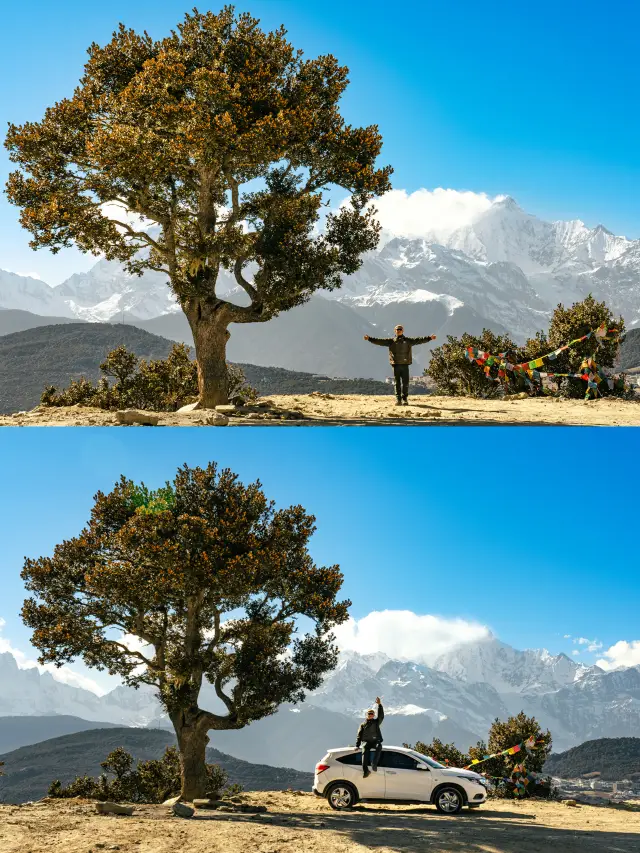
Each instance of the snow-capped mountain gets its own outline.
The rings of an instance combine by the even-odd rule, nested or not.
[[[457,648],[437,658],[434,664],[434,668],[456,679],[467,683],[482,682],[489,684],[500,694],[549,693],[570,685],[592,674],[602,674],[602,670],[596,666],[588,667],[571,659],[564,654],[552,655],[547,650],[517,650],[492,636],[485,640]]]
[[[130,319],[136,318],[144,320],[181,310],[167,284],[167,277],[155,271],[147,271],[140,277],[132,275],[124,270],[121,265],[111,261],[101,260],[85,273],[75,274],[53,290],[64,301],[72,315],[80,319],[91,322],[107,322],[125,312]]]
[[[525,710],[553,732],[555,750],[563,750],[594,737],[634,736],[640,727],[640,666],[605,672],[596,666],[584,667],[561,655],[552,655],[543,650],[518,651],[492,637],[479,643],[463,645],[438,658],[431,666],[413,661],[392,659],[381,653],[363,655],[353,652],[342,652],[338,665],[319,689],[308,694],[305,704],[254,724],[286,752],[286,732],[294,714],[315,714],[314,719],[337,737],[340,726],[349,728],[380,695],[389,721],[385,725],[397,742],[444,737],[465,748],[486,735],[494,719]],[[68,714],[87,720],[138,726],[170,726],[152,687],[130,688],[121,685],[103,696],[61,682],[49,673],[41,673],[36,669],[19,669],[11,653],[0,654],[0,716]],[[200,699],[201,705],[215,712],[223,711],[211,685],[204,685]],[[240,755],[242,736],[237,734],[224,741],[226,751]],[[239,752],[234,752],[230,742],[237,739]]]
[[[357,657],[352,656],[341,660],[337,670],[329,676],[321,688],[308,696],[309,703],[333,711],[358,716],[380,695],[387,714],[408,715],[423,714],[432,720],[441,721],[449,718],[470,731],[487,732],[495,716],[505,716],[507,710],[497,692],[487,683],[464,683],[424,665],[408,661],[388,660],[376,671]]]
[[[366,256],[358,273],[344,278],[342,289],[324,295],[331,303],[341,302],[377,326],[381,334],[389,334],[395,322],[402,322],[404,314],[417,320],[408,333],[420,334],[423,323],[440,336],[478,330],[485,326],[508,331],[520,340],[546,326],[552,311],[560,300],[568,305],[591,292],[625,318],[628,328],[640,324],[640,241],[614,235],[601,225],[591,229],[579,220],[548,222],[522,210],[511,197],[500,197],[468,223],[444,236],[426,232],[420,237],[386,236],[380,248]],[[70,316],[94,322],[123,318],[135,323],[180,311],[163,274],[149,271],[141,277],[128,275],[119,263],[101,260],[89,272],[74,275],[54,289],[35,279],[0,272],[0,308],[19,308],[43,315]],[[238,292],[232,277],[223,270],[219,283],[225,295]]]
[[[28,276],[24,276],[0,269],[0,309],[16,309],[28,311],[37,315],[67,317],[74,317],[73,312],[57,288],[53,288],[41,280]]]

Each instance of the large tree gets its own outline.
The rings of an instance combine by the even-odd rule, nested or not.
[[[309,299],[314,290],[339,288],[342,275],[357,271],[361,254],[376,247],[380,230],[369,202],[389,189],[390,168],[374,168],[382,143],[377,127],[356,128],[345,123],[338,105],[348,83],[348,70],[329,54],[309,61],[287,41],[285,28],[263,33],[257,20],[228,6],[218,14],[193,12],[167,37],[157,41],[121,26],[106,46],[91,45],[83,76],[73,95],[47,109],[42,121],[9,126],[6,145],[18,169],[9,175],[8,198],[21,208],[21,224],[32,233],[31,247],[48,247],[54,252],[70,245],[120,261],[134,274],[153,269],[165,274],[192,328],[199,370],[200,405],[207,407],[227,401],[225,354],[229,323],[262,322]],[[320,221],[326,190],[338,186],[350,192],[350,202]],[[234,301],[220,297],[220,269],[230,270],[244,299]],[[128,222],[112,212],[116,203],[130,212]],[[145,220],[158,224],[156,230],[145,228]]]
[[[153,684],[176,732],[182,764],[182,795],[186,800],[205,795],[208,786],[205,753],[209,730],[239,729],[276,711],[281,702],[301,702],[307,690],[316,689],[338,660],[331,628],[347,619],[349,602],[336,600],[343,580],[338,567],[316,567],[307,548],[316,521],[300,505],[278,510],[266,499],[259,482],[244,486],[233,473],[211,464],[206,469],[182,467],[173,482],[154,492],[123,477],[109,494],[97,493],[88,525],[75,537],[56,546],[53,555],[25,561],[22,577],[32,596],[25,601],[21,616],[33,631],[32,642],[40,651],[40,661],[60,665],[81,656],[88,665],[120,676],[129,685]],[[199,707],[200,690],[205,680],[213,685],[219,706],[216,712]],[[302,634],[304,623],[312,628]]]

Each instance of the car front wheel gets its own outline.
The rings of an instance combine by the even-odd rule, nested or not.
[[[339,782],[331,785],[327,792],[327,799],[332,809],[337,810],[346,810],[354,806],[357,800],[357,796],[353,787],[346,783]]]
[[[454,815],[459,813],[463,806],[463,799],[462,795],[456,788],[447,786],[442,788],[438,791],[435,800],[436,809],[441,813],[449,815]]]

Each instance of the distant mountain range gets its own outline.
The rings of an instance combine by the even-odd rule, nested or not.
[[[176,746],[175,737],[169,731],[115,727],[95,728],[85,721],[76,718],[75,723],[78,727],[74,733],[23,746],[0,755],[0,761],[4,762],[4,776],[0,777],[0,802],[17,803],[35,800],[45,796],[52,781],[59,779],[64,785],[81,775],[99,776],[104,770],[99,765],[114,748],[123,747],[138,761],[161,758],[167,746]],[[247,790],[283,790],[288,788],[310,790],[313,778],[313,772],[306,773],[283,767],[274,767],[243,761],[211,748],[207,750],[207,760],[220,766],[227,771],[230,783],[239,783]],[[4,735],[4,721],[0,717],[0,741]],[[56,724],[56,718],[46,718],[53,728]]]
[[[501,197],[470,223],[442,239],[427,231],[422,237],[387,236],[379,249],[366,255],[359,272],[345,278],[339,291],[313,297],[310,303],[288,312],[268,323],[232,326],[229,356],[234,361],[349,377],[385,378],[388,371],[383,354],[372,350],[361,341],[364,334],[389,335],[396,323],[403,323],[409,334],[437,334],[441,340],[448,334],[477,333],[485,326],[499,332],[507,330],[519,340],[548,326],[549,316],[559,301],[568,305],[591,292],[625,318],[628,329],[640,325],[640,241],[617,237],[600,225],[590,229],[580,221],[546,222],[522,210],[512,198]],[[0,308],[26,311],[36,315],[96,322],[125,322],[174,340],[191,341],[190,331],[162,273],[148,271],[141,277],[128,275],[118,263],[101,260],[85,273],[74,274],[55,289],[40,280],[0,271]],[[219,280],[219,293],[239,303],[244,297],[229,274],[222,270]],[[416,350],[416,373],[428,362],[428,346]]]
[[[557,777],[567,779],[578,778],[587,774],[598,772],[602,781],[620,781],[624,779],[640,781],[640,737],[622,737],[618,738],[604,738],[588,741],[563,753],[550,755],[544,770]]]
[[[593,738],[632,736],[640,730],[640,666],[606,672],[597,667],[580,665],[563,654],[554,656],[543,650],[518,651],[492,637],[479,643],[462,646],[435,661],[434,665],[390,659],[380,654],[370,656],[344,652],[334,673],[299,706],[284,705],[276,714],[252,724],[243,730],[212,733],[212,746],[243,759],[309,771],[328,747],[353,743],[358,722],[377,694],[382,696],[387,715],[383,727],[387,743],[426,741],[436,737],[465,749],[487,735],[493,720],[522,710],[537,717],[553,734],[555,751],[564,750]],[[118,687],[102,697],[57,681],[48,673],[19,669],[12,655],[0,653],[0,717],[24,714],[48,716],[60,714],[128,726],[171,728],[151,689]],[[221,707],[210,684],[203,686],[200,704],[215,711]]]

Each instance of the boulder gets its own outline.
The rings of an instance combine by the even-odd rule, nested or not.
[[[133,815],[134,807],[132,806],[126,806],[113,802],[108,801],[104,802],[100,802],[96,803],[96,810],[98,814],[111,814],[129,816]]]
[[[182,818],[191,818],[194,814],[195,810],[189,806],[184,803],[180,802],[176,802],[172,807],[172,812],[174,816]]]
[[[156,426],[158,424],[160,417],[158,414],[135,409],[127,409],[116,411],[116,420],[120,423],[126,425],[132,425],[136,424]]]
[[[215,411],[225,415],[234,414],[236,411],[236,406],[231,404],[226,405],[219,405],[215,407]]]
[[[229,423],[229,418],[217,412],[212,414],[207,415],[204,421],[207,425],[212,426],[227,426]]]

